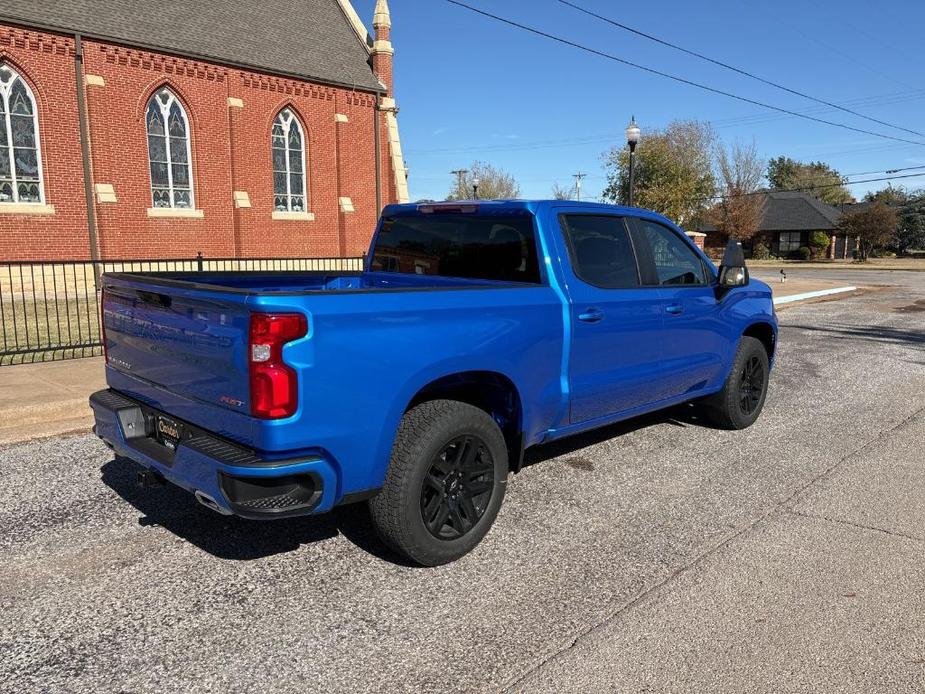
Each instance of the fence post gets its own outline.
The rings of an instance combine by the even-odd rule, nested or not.
[[[197,263],[197,270],[200,272],[204,271],[203,270],[203,256],[201,251],[199,251],[198,250],[196,259]]]

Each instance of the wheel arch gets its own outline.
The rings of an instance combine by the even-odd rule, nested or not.
[[[758,339],[763,345],[767,354],[769,362],[773,361],[775,353],[777,337],[776,331],[772,325],[767,322],[761,321],[749,325],[741,335]]]
[[[524,445],[523,424],[524,420],[523,405],[518,389],[512,380],[501,372],[473,370],[458,372],[442,376],[428,383],[419,389],[407,404],[405,412],[422,403],[440,399],[454,400],[467,403],[488,413],[499,426],[504,436],[508,451],[509,468],[516,473],[522,465]]]

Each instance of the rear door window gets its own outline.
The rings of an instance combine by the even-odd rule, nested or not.
[[[656,283],[661,286],[693,285],[697,286],[706,284],[704,265],[700,257],[676,232],[661,224],[643,219],[637,219],[636,223],[651,252],[651,258],[654,265]]]
[[[503,281],[537,284],[541,282],[532,215],[487,216],[471,214],[442,214],[384,218],[376,243],[370,268],[375,271]]]
[[[581,280],[595,287],[611,289],[639,287],[639,276],[633,247],[623,217],[608,215],[579,214],[562,214],[559,219],[567,240],[574,272]]]

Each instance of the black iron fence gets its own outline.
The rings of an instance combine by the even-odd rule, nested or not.
[[[207,258],[199,254],[196,258],[176,259],[133,259],[90,261],[76,260],[54,261],[0,261],[0,366],[15,364],[96,356],[102,353],[99,298],[99,276],[105,272],[184,271],[188,272],[227,271],[257,272],[262,271],[360,271],[363,266],[363,257],[290,258]]]

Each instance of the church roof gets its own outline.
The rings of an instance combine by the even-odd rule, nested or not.
[[[369,91],[378,91],[382,89],[370,65],[368,48],[359,34],[356,15],[346,0],[214,0],[199,3],[186,0],[17,0],[0,7],[0,22],[21,25],[65,33],[80,33],[87,39],[104,40],[159,52],[182,55],[203,60]]]

